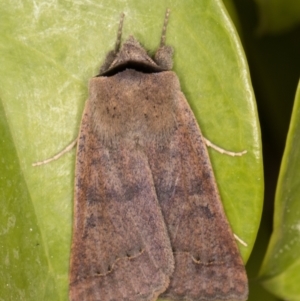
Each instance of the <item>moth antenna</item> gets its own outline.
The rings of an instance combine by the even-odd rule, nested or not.
[[[167,9],[166,12],[164,22],[162,33],[161,39],[160,46],[161,47],[165,46],[166,35],[166,31],[169,17],[170,13],[170,9]]]
[[[119,27],[118,30],[117,34],[117,38],[115,46],[115,50],[114,50],[116,54],[119,51],[121,43],[121,39],[123,26],[123,23],[125,15],[123,12],[120,17]]]

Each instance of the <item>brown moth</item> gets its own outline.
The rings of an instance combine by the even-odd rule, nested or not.
[[[121,46],[122,16],[115,50],[109,53],[98,75],[90,80],[89,93],[82,119],[78,141],[75,188],[73,236],[70,266],[70,289],[69,296],[71,301],[155,301],[159,296],[172,300],[246,300],[248,295],[247,276],[233,235],[223,209],[205,143],[195,118],[181,89],[177,75],[172,70],[172,48],[165,45],[165,34],[169,11],[167,11],[160,47],[152,59],[143,47],[131,35]]]

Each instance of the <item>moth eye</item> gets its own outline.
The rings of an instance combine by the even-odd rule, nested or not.
[[[110,272],[112,269],[110,265],[109,265],[107,270]]]

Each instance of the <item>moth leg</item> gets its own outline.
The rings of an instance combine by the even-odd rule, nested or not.
[[[233,233],[235,239],[241,244],[246,247],[249,245],[240,238],[240,237]]]
[[[217,146],[210,141],[208,139],[204,138],[205,144],[206,142],[207,147],[210,147],[214,149],[222,154],[226,154],[232,156],[241,156],[247,153],[247,151],[245,150],[241,152],[235,152],[227,151]],[[241,244],[246,247],[248,246],[246,242],[245,242],[235,234],[233,234],[236,240]]]
[[[63,155],[71,150],[77,143],[78,138],[75,139],[75,140],[64,149],[60,152],[54,156],[45,160],[33,163],[32,166],[38,166],[42,165],[47,164],[58,159],[63,156]]]
[[[205,138],[203,138],[208,148],[209,147],[210,147],[219,152],[222,154],[225,154],[231,156],[241,156],[247,153],[247,150],[246,150],[239,152],[233,152],[225,150],[221,148],[214,144],[210,141],[204,137]]]

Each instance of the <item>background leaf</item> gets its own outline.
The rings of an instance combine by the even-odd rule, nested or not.
[[[264,286],[278,296],[293,301],[300,300],[300,290],[299,286],[300,278],[300,256],[299,252],[300,246],[300,205],[299,201],[300,189],[299,181],[300,161],[300,155],[299,151],[300,147],[300,83],[299,83],[295,99],[294,107],[292,116],[284,154],[282,161],[276,194],[273,231],[267,252],[260,273]]]
[[[246,52],[249,65],[259,113],[260,122],[262,130],[265,186],[264,207],[260,228],[253,251],[247,265],[247,270],[249,278],[250,290],[249,301],[264,300],[268,301],[279,300],[277,297],[273,296],[261,286],[260,282],[257,276],[267,248],[272,229],[274,200],[280,165],[288,131],[296,88],[299,80],[300,60],[299,61],[300,45],[299,41],[300,33],[300,26],[294,28],[279,35],[257,35],[257,26],[258,21],[257,8],[253,0],[234,1],[237,10],[242,30],[242,39],[244,48]]]
[[[114,46],[120,13],[125,12],[123,39],[132,34],[148,49],[153,52],[159,44],[165,10],[168,6],[171,10],[166,42],[175,48],[174,68],[180,80],[182,88],[196,115],[204,135],[216,144],[234,151],[246,149],[249,153],[241,158],[228,157],[210,150],[211,159],[226,212],[235,233],[248,243],[248,247],[239,246],[245,261],[249,257],[258,229],[262,205],[263,182],[261,159],[260,133],[254,99],[246,60],[236,32],[221,2],[216,0],[190,1],[119,1],[84,1],[80,2],[60,1],[28,1],[9,2],[2,9],[0,24],[2,34],[0,38],[0,63],[1,69],[0,86],[4,120],[1,128],[15,152],[3,150],[2,159],[7,164],[15,162],[15,171],[11,173],[4,171],[3,177],[24,186],[22,190],[14,190],[16,203],[5,197],[1,200],[10,210],[3,222],[3,227],[7,225],[9,216],[20,210],[20,203],[28,205],[19,213],[20,227],[25,232],[27,222],[39,234],[40,248],[30,248],[29,263],[40,257],[39,265],[32,263],[32,267],[24,264],[21,260],[10,266],[0,278],[1,287],[5,287],[2,298],[6,300],[15,300],[14,294],[20,293],[22,300],[67,300],[67,283],[72,221],[72,209],[75,151],[70,152],[56,162],[36,168],[30,166],[33,162],[47,158],[61,150],[77,136],[84,102],[88,95],[88,79],[95,75],[107,52]],[[1,232],[5,240],[11,240],[25,251],[25,244],[13,231],[9,233]],[[11,244],[6,244],[0,251],[0,256],[3,261],[9,253],[10,263],[14,254]],[[12,195],[8,187],[3,185],[1,195]],[[26,243],[32,247],[37,239],[27,238]],[[22,286],[14,275],[18,274],[23,281]],[[35,278],[36,282],[24,280]],[[34,289],[37,297],[31,296]],[[10,292],[13,286],[16,293]],[[37,278],[37,272],[42,274]]]
[[[300,2],[292,0],[274,0],[270,1],[260,0],[255,0],[256,4],[257,3],[260,19],[258,30],[259,34],[272,34],[281,33],[290,29],[294,27],[300,23]]]

